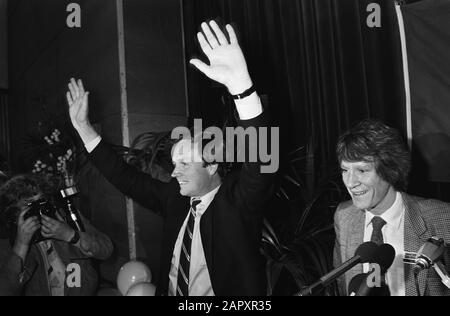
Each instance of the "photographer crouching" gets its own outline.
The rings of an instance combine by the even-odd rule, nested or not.
[[[91,259],[105,260],[111,255],[113,248],[111,240],[92,226],[86,219],[81,216],[81,222],[84,227],[84,231],[79,231],[73,228],[65,218],[65,211],[55,206],[57,202],[54,198],[56,190],[48,179],[39,175],[18,175],[9,180],[0,187],[0,231],[2,236],[8,236],[8,239],[0,239],[0,296],[86,296],[95,295],[98,283],[98,276]]]

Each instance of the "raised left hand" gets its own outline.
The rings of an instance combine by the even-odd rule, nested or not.
[[[209,60],[209,66],[198,59],[193,59],[189,61],[192,64],[209,78],[226,86],[231,94],[240,94],[252,86],[252,81],[248,72],[247,65],[244,55],[238,43],[237,37],[233,28],[229,25],[226,26],[229,36],[229,41],[226,37],[215,21],[211,21],[208,25],[205,21],[201,26],[203,31],[197,34],[198,40],[202,50]]]
[[[70,241],[74,234],[74,230],[66,223],[64,221],[61,216],[57,213],[58,220],[53,219],[47,216],[42,215],[41,225],[42,223],[41,231],[42,235],[46,238],[51,238],[57,240],[68,242]]]

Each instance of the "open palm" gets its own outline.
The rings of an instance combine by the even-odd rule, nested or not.
[[[92,126],[89,121],[88,115],[89,109],[88,102],[89,92],[85,91],[82,80],[76,80],[72,78],[68,84],[69,90],[66,95],[69,108],[69,113],[72,124],[75,129],[76,129],[84,144],[88,144],[99,136],[95,130]]]
[[[240,47],[235,33],[233,29],[230,25],[226,26],[229,36],[229,41],[215,22],[211,21],[209,25],[205,23],[202,24],[203,33],[197,33],[198,40],[202,50],[209,60],[209,66],[196,58],[190,61],[193,65],[211,79],[224,85],[229,89],[232,94],[237,93],[241,93],[242,86],[251,85],[251,80],[249,75],[245,58],[243,53]]]
[[[88,114],[88,99],[89,93],[84,90],[83,84],[81,80],[76,81],[72,78],[69,84],[68,83],[69,90],[66,95],[69,106],[69,114],[73,125],[77,129],[81,126],[85,125],[89,125]]]

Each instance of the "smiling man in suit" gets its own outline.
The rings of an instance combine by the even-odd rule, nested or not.
[[[446,243],[450,243],[450,204],[439,201],[420,198],[405,194],[410,168],[410,154],[398,131],[374,120],[365,120],[340,137],[337,146],[337,155],[341,168],[343,181],[352,199],[340,204],[335,214],[335,222],[336,240],[334,252],[335,267],[353,257],[358,246],[367,241],[372,241],[378,244],[385,243],[391,244],[396,252],[396,258],[384,278],[392,296],[434,295],[450,295],[450,290],[444,286],[434,269],[421,271],[418,276],[418,289],[415,284],[413,266],[407,263],[408,256],[414,255],[429,238],[436,237],[444,239]],[[340,294],[345,295],[350,282],[355,275],[363,272],[363,265],[358,265],[339,280]],[[443,258],[444,265],[450,270],[450,250],[447,245]]]
[[[161,268],[156,292],[161,295],[197,296],[266,295],[265,264],[259,252],[262,224],[262,211],[271,186],[272,174],[261,172],[261,162],[245,162],[240,171],[225,174],[220,162],[207,159],[201,149],[202,137],[183,138],[172,148],[172,159],[174,166],[171,183],[163,183],[135,170],[123,162],[93,129],[88,119],[88,95],[81,81],[72,79],[67,96],[71,121],[86,146],[90,159],[112,184],[139,203],[165,218],[161,259]],[[245,128],[269,126],[269,119],[253,86],[244,56],[232,27],[227,25],[228,38],[216,23],[202,23],[202,32],[197,34],[202,50],[209,60],[209,66],[196,58],[189,62],[211,79],[224,85],[233,97],[239,117],[239,125]]]

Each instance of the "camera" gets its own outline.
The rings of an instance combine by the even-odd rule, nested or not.
[[[36,201],[35,201],[28,204],[29,210],[25,213],[24,218],[24,220],[34,216],[37,217],[40,222],[41,220],[42,215],[55,219],[56,219],[56,208],[52,203],[45,199],[41,199]]]
[[[35,201],[28,204],[29,209],[24,216],[24,220],[25,220],[31,217],[37,217],[40,222],[42,218],[42,215],[55,219],[57,219],[56,215],[57,211],[55,206],[49,201],[45,199],[41,199],[36,201]],[[45,240],[41,233],[40,229],[36,231],[32,239],[32,243],[36,243]]]

